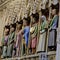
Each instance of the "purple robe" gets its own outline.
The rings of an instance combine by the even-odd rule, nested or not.
[[[21,47],[21,44],[22,36],[20,32],[18,32],[16,36],[16,56],[20,56],[21,52],[20,53],[21,49],[20,51]]]

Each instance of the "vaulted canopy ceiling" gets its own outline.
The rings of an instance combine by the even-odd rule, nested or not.
[[[0,0],[0,5],[4,3],[4,2],[8,0]]]
[[[5,7],[6,3],[7,3],[12,0],[0,0],[0,10],[1,10],[6,7],[6,6]],[[13,1],[13,0],[12,1]]]

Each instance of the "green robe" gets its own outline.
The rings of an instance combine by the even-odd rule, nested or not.
[[[14,42],[15,38],[15,32],[14,32],[10,34],[8,44],[8,50],[7,55],[8,57],[12,57],[13,49]]]
[[[31,38],[37,37],[38,31],[38,24],[35,24],[33,27],[34,30],[31,35],[33,37]]]
[[[49,27],[52,28],[57,28],[58,18],[59,18],[56,14],[50,22]]]
[[[41,24],[41,30],[40,28],[41,33],[45,32],[45,27],[46,29],[48,25],[46,20],[42,23]]]
[[[3,35],[2,41],[2,45],[3,49],[2,54],[3,58],[6,57],[7,57],[7,45],[9,38],[9,36],[5,37]],[[6,41],[4,40],[7,40],[7,43],[5,43]]]

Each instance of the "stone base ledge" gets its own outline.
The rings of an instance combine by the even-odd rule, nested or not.
[[[17,58],[13,57],[15,58],[7,58],[9,59],[5,58],[7,59],[1,59],[4,60],[15,60],[17,59],[22,60],[27,59],[31,58],[29,59],[34,58],[39,58],[39,57],[41,53],[37,53],[39,54],[28,55],[20,57],[15,57]],[[48,58],[50,56],[52,56],[52,57],[56,55],[56,51],[51,51],[47,53]]]

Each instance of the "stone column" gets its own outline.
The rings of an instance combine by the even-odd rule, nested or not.
[[[59,26],[57,30],[57,47],[56,56],[56,60],[60,60],[60,16],[59,18]],[[59,17],[60,15],[60,3],[59,5]]]

